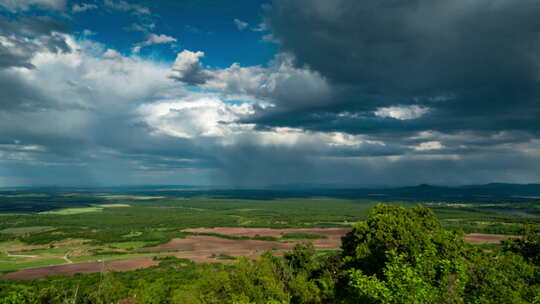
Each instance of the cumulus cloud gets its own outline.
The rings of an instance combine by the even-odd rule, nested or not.
[[[138,53],[141,49],[141,48],[157,44],[164,44],[176,42],[177,40],[176,38],[162,34],[158,35],[153,33],[149,33],[146,40],[135,45],[132,49],[134,53]]]
[[[288,54],[280,54],[270,63],[269,67],[253,66],[243,67],[236,63],[225,69],[204,69],[200,59],[204,57],[204,52],[194,52],[186,50],[180,53],[172,67],[171,77],[179,81],[192,85],[198,85],[204,89],[217,90],[226,96],[235,96],[250,99],[255,99],[271,106],[265,108],[279,111],[316,105],[323,100],[330,98],[332,93],[329,84],[324,77],[308,68],[296,68],[293,64],[294,58]]]
[[[64,34],[68,32],[67,28],[64,24],[46,17],[25,18],[10,20],[0,16],[0,68],[19,67],[33,68],[30,59],[39,51],[45,49],[54,52],[69,52],[70,49],[66,42]],[[35,39],[28,39],[29,36]]]
[[[186,84],[191,85],[204,84],[212,77],[208,71],[204,70],[200,61],[200,58],[204,57],[204,52],[199,51],[195,52],[187,50],[185,50],[178,54],[175,61],[172,66],[171,70],[170,77]]]

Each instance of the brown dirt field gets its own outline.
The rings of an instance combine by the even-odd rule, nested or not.
[[[16,246],[5,249],[6,252],[22,252],[36,250],[46,249],[49,247],[46,245],[27,245],[29,246],[24,245],[22,246]]]
[[[159,261],[153,260],[153,256],[149,257],[135,258],[130,259],[104,262],[94,262],[65,264],[52,266],[28,268],[1,276],[0,279],[9,279],[26,280],[39,279],[53,275],[73,275],[77,273],[92,273],[112,271],[127,271],[159,265]],[[173,256],[177,258],[182,258],[191,260],[200,263],[232,263],[236,260],[228,259],[221,259],[217,257],[220,253],[235,257],[259,258],[263,251],[240,250],[231,252],[199,252],[181,253],[156,255],[162,257]]]
[[[146,257],[142,258],[136,258],[123,260],[103,262],[105,263],[97,262],[79,263],[67,264],[44,267],[29,268],[1,276],[0,279],[17,279],[24,280],[37,279],[52,275],[72,275],[78,273],[94,273],[104,271],[127,271],[154,266],[159,264],[159,261],[155,261],[150,257]]]
[[[91,242],[91,240],[83,239],[74,239],[66,241],[52,243],[54,248],[61,247],[73,246],[80,245],[90,242]]]
[[[137,252],[148,252],[171,251],[211,251],[222,252],[258,250],[264,250],[279,249],[284,250],[292,248],[294,246],[294,242],[274,242],[254,240],[235,240],[222,238],[211,236],[189,236],[183,239],[174,239],[166,244],[153,247],[138,249]]]
[[[499,243],[504,240],[510,239],[511,238],[515,238],[515,236],[501,235],[480,234],[478,233],[473,233],[465,235],[465,240],[470,243]]]
[[[277,237],[281,237],[286,233],[304,233],[325,235],[327,239],[319,239],[311,240],[317,249],[338,249],[341,245],[341,237],[343,236],[351,230],[351,228],[302,228],[282,229],[260,228],[236,228],[219,227],[215,228],[207,228],[187,229],[182,231],[196,233],[211,233],[229,236],[240,237],[244,236],[247,237],[264,236]],[[286,241],[287,248],[277,248],[280,249],[291,249],[298,241]],[[230,240],[235,243],[244,240]],[[266,242],[269,243],[276,244],[281,242]]]
[[[216,228],[208,228],[186,229],[182,231],[196,233],[213,233],[222,235],[239,237],[243,236],[248,237],[263,236],[280,237],[286,233],[298,233],[321,234],[330,237],[342,236],[351,230],[351,228],[305,228],[283,229],[261,228],[236,228],[218,227]]]
[[[19,246],[11,247],[6,249],[7,252],[23,252],[37,250],[48,249],[50,245],[22,245],[24,246]],[[52,244],[53,249],[54,248],[79,245],[86,243],[91,241],[90,240],[78,239],[74,239],[76,240],[71,240],[60,242],[56,242]]]
[[[216,251],[227,254],[238,251],[264,251],[273,249],[280,250],[291,250],[298,241],[293,240],[278,242],[254,240],[235,240],[222,238],[211,236],[189,236],[183,239],[175,239],[168,243],[159,246],[139,249],[138,252],[179,251]],[[244,236],[248,237],[263,236],[280,237],[287,233],[303,233],[320,234],[328,237],[325,239],[318,239],[312,240],[316,249],[338,249],[341,245],[341,237],[351,230],[350,228],[317,228],[295,229],[246,228],[219,228],[208,228],[190,229],[184,230],[185,232],[200,233],[211,233],[229,236],[239,237]]]

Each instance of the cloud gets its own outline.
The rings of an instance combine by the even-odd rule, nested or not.
[[[150,15],[151,13],[150,9],[146,7],[136,4],[131,4],[127,2],[122,0],[118,1],[114,0],[104,0],[104,5],[109,8],[121,11],[129,12],[134,14],[143,15]]]
[[[136,44],[132,49],[134,53],[138,53],[139,52],[141,48],[157,44],[164,44],[176,42],[177,40],[176,38],[163,34],[157,35],[153,33],[149,33],[146,40],[142,42]]]
[[[237,26],[238,30],[242,31],[249,27],[249,23],[243,21],[236,18],[233,21],[236,26]]]
[[[440,142],[436,141],[431,141],[429,142],[424,142],[417,146],[412,148],[418,151],[439,150],[440,150],[444,148],[444,147]]]
[[[318,102],[331,96],[330,86],[321,75],[307,68],[297,68],[293,66],[294,58],[287,54],[279,54],[267,68],[259,66],[242,67],[236,63],[225,69],[205,69],[200,61],[204,56],[203,52],[194,52],[186,50],[178,54],[170,75],[172,78],[190,85],[198,85],[204,89],[217,90],[226,96],[238,96],[250,99],[255,99],[268,106],[269,111],[280,111],[284,109],[295,109],[307,106],[317,105]],[[301,86],[302,90],[298,90]]]
[[[419,118],[428,112],[429,108],[422,107],[415,105],[409,106],[395,106],[378,108],[374,113],[376,116],[384,118],[392,118],[400,120],[406,120],[415,119]]]
[[[90,10],[97,9],[98,7],[97,5],[93,4],[86,3],[83,3],[79,4],[74,4],[72,7],[72,12],[77,13],[84,12]]]
[[[155,28],[155,24],[154,23],[142,24],[133,23],[130,27],[126,28],[126,30],[134,31],[147,32],[154,29]]]
[[[90,30],[86,29],[84,30],[83,31],[83,35],[86,36],[90,36],[97,35],[95,34],[97,33]]]
[[[268,27],[265,22],[261,22],[261,24],[260,22],[258,26],[257,24],[257,27],[252,28],[251,30],[255,32],[263,32],[268,31]]]
[[[356,185],[397,185],[423,183],[465,184],[497,181],[522,182],[538,181],[540,147],[536,82],[537,68],[535,8],[529,1],[518,2],[499,1],[498,5],[479,8],[485,3],[429,1],[385,1],[374,3],[341,0],[331,1],[275,0],[265,18],[269,33],[278,42],[279,52],[269,63],[251,66],[235,63],[223,69],[204,65],[204,52],[183,50],[172,64],[136,55],[125,55],[93,40],[91,35],[73,37],[63,23],[42,17],[0,17],[0,184],[12,184],[202,184],[261,187],[279,183],[326,183]],[[177,38],[149,33],[146,26],[147,39],[138,46],[175,42]],[[135,13],[131,3],[111,0],[109,8]]]
[[[540,112],[538,82],[540,71],[540,19],[533,17],[540,13],[540,9],[533,0],[519,2],[504,0],[495,5],[489,0],[472,1],[395,1],[361,2],[350,0],[325,1],[292,0],[294,1],[276,0],[267,9],[265,21],[282,51],[294,54],[296,67],[308,66],[329,80],[336,95],[325,101],[327,108],[312,109],[297,115],[308,117],[333,117],[337,125],[349,124],[348,132],[369,132],[388,131],[389,121],[372,120],[369,113],[383,114],[385,110],[413,106],[429,109],[429,113],[417,117],[415,122],[407,122],[409,130],[418,132],[428,129],[449,132],[472,130],[497,132],[507,129],[537,132],[537,117]],[[286,117],[274,117],[272,122],[266,117],[267,122],[295,127],[295,121],[287,121]],[[340,123],[339,113],[344,111],[357,114],[355,123],[349,118]],[[313,122],[310,128],[320,129],[329,127],[325,121]],[[394,131],[403,130],[403,123],[394,123]],[[372,125],[371,131],[361,126]]]
[[[45,49],[54,52],[69,52],[70,49],[66,42],[64,34],[68,32],[67,28],[64,24],[46,17],[21,18],[10,20],[0,16],[0,68],[18,67],[33,68],[30,59],[39,51]],[[34,39],[27,39],[28,35]]]
[[[204,52],[198,51],[194,52],[187,50],[185,50],[178,54],[175,61],[172,66],[170,76],[171,78],[190,85],[205,84],[212,76],[208,72],[203,69],[202,65],[199,60],[200,58],[204,57]]]
[[[117,51],[113,49],[108,49],[103,53],[103,57],[108,58],[114,59],[115,58],[122,58],[122,55]]]
[[[1,6],[12,12],[23,11],[31,9],[33,7],[57,10],[62,10],[65,8],[66,0],[0,0],[0,6]]]

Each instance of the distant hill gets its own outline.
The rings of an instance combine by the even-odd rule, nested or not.
[[[442,196],[446,195],[447,196],[540,196],[540,184],[515,184],[493,183],[489,183],[491,184],[460,186],[456,187],[434,186],[425,184],[412,187],[407,187],[391,189],[388,189],[389,192],[395,194],[410,194],[414,196],[425,194]]]
[[[518,184],[496,183],[491,183],[480,185],[452,186],[446,186],[423,184],[415,186],[401,187],[354,187],[346,186],[340,187],[333,185],[326,187],[323,185],[299,185],[280,186],[272,189],[276,190],[295,191],[318,193],[324,194],[325,193],[341,196],[348,194],[352,196],[369,196],[373,197],[382,196],[415,198],[440,197],[488,197],[492,196],[497,197],[536,197],[540,198],[540,184]]]
[[[491,183],[481,185],[447,186],[423,184],[415,186],[401,187],[378,187],[329,184],[295,184],[277,185],[259,189],[239,188],[233,188],[225,186],[213,187],[182,185],[150,185],[102,187],[27,187],[11,189],[0,189],[0,193],[12,194],[17,193],[47,193],[78,192],[101,193],[128,193],[140,195],[153,195],[190,197],[204,195],[223,198],[256,199],[298,198],[321,197],[330,197],[354,199],[361,198],[368,198],[381,200],[390,199],[419,200],[470,201],[490,201],[494,198],[508,198],[512,201],[521,200],[540,199],[540,184],[521,184]]]

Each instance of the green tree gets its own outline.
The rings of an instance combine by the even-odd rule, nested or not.
[[[496,256],[491,256],[483,252],[477,252],[474,256],[470,257],[471,261],[471,266],[469,272],[469,283],[466,288],[465,297],[468,303],[476,303],[480,304],[497,303],[519,304],[530,303],[540,300],[540,286],[538,280],[538,267],[528,263],[524,258],[518,255],[510,253]]]
[[[503,247],[505,251],[513,252],[522,256],[528,260],[536,265],[540,266],[540,228],[530,225],[526,225],[523,229],[521,233],[522,237],[510,239],[503,242]]]
[[[35,301],[35,295],[36,297],[35,291],[31,287],[23,286],[13,286],[10,291],[6,292],[0,292],[0,304],[22,304],[31,303]]]
[[[418,207],[407,209],[403,207],[380,204],[370,211],[367,221],[355,225],[352,231],[343,238],[344,278],[341,283],[343,288],[342,295],[347,302],[386,303],[460,303],[467,281],[466,262],[463,257],[466,248],[461,234],[443,230],[435,215],[429,209]]]

